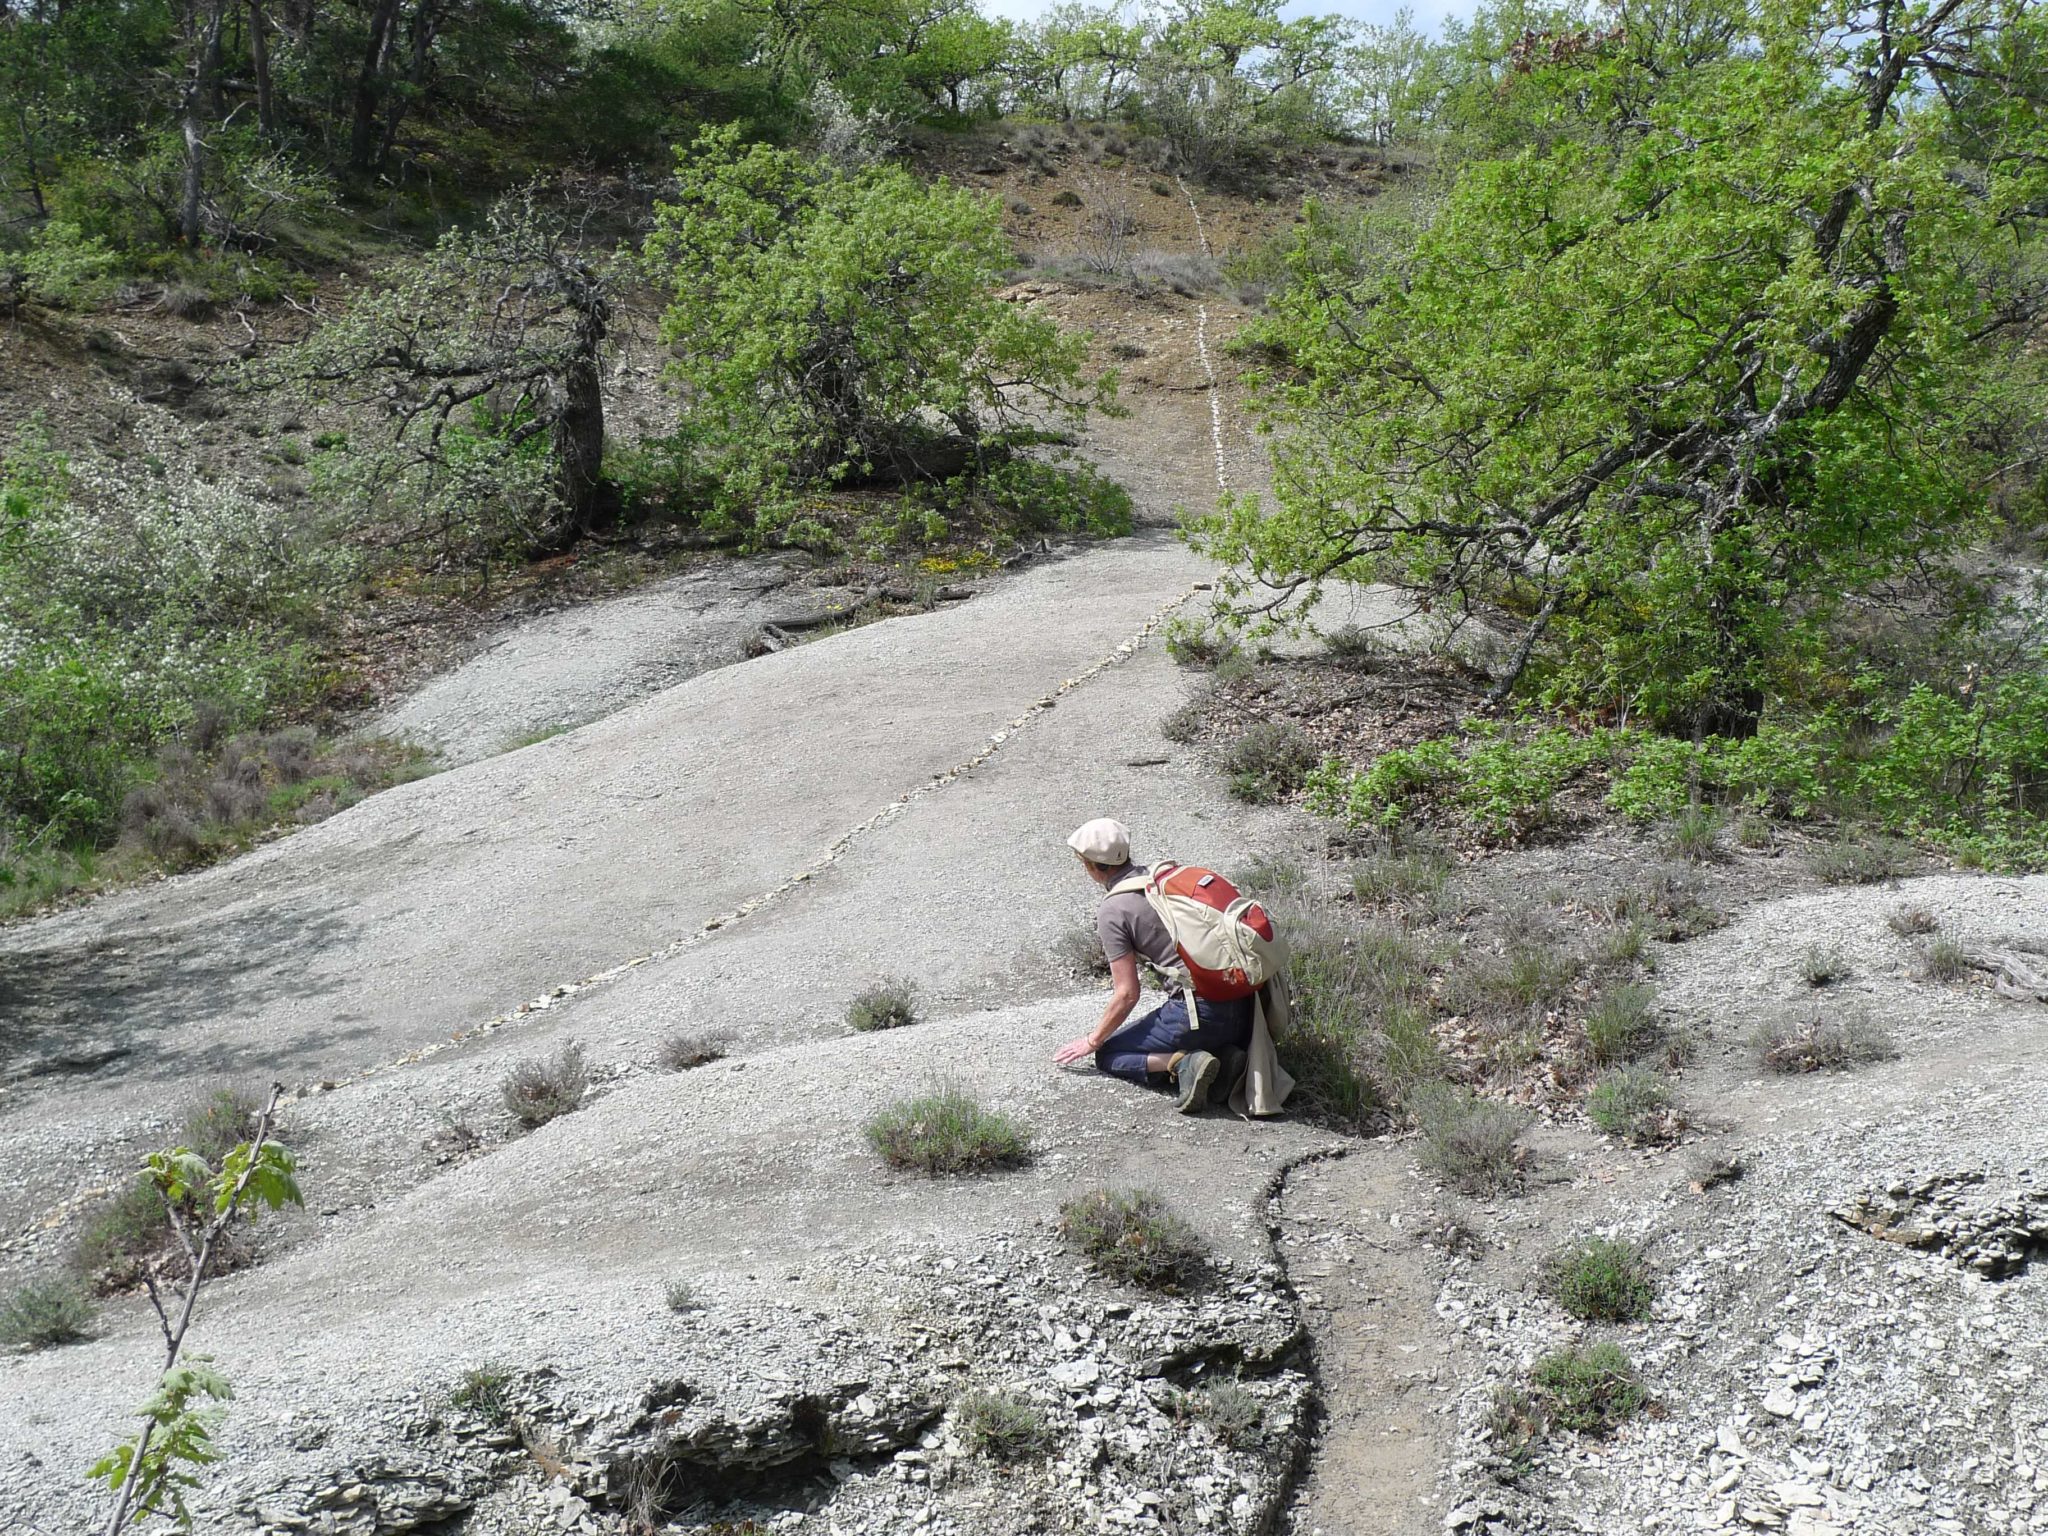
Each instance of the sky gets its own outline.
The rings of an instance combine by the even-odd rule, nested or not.
[[[1339,14],[1366,23],[1384,23],[1391,20],[1401,0],[1331,0],[1327,3],[1315,3],[1311,0],[1289,0],[1282,13],[1290,17],[1314,14]],[[1410,0],[1409,7],[1418,26],[1432,33],[1442,17],[1470,12],[1472,0]],[[1024,20],[1035,19],[1051,7],[1055,0],[981,0],[981,8],[989,14]]]

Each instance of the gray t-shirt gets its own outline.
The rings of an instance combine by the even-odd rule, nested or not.
[[[1164,971],[1179,965],[1178,953],[1166,927],[1141,890],[1108,895],[1100,905],[1096,925],[1105,956],[1112,964],[1123,956],[1134,953]],[[1126,865],[1110,883],[1116,883],[1140,871],[1136,865]]]

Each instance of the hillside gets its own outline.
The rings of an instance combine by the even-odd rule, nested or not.
[[[2048,535],[2040,460],[2039,17],[1985,2],[1876,27],[1781,13],[1480,10],[1439,37],[1224,2],[995,22],[970,8],[454,7],[127,10],[95,34],[68,8],[0,16],[0,187],[22,231],[0,240],[0,820],[0,1525],[39,1536],[164,1522],[229,1533],[973,1536],[1154,1531],[1306,1536],[1908,1536],[2048,1532],[2048,1062]],[[1162,977],[1107,961],[1068,832],[1095,815],[1128,823],[1135,857],[1211,865],[1262,905],[1288,949],[1287,1107],[1262,1120],[1056,1064],[1128,971],[1162,1004]],[[159,1509],[122,1508],[97,1460],[149,1447]],[[256,1189],[276,1208],[223,1220],[182,1328],[196,1232]],[[104,85],[126,118],[52,81],[52,60]],[[198,165],[196,231],[162,191]]]

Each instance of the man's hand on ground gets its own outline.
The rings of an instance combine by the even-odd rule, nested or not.
[[[1057,1050],[1054,1058],[1056,1065],[1065,1066],[1093,1055],[1097,1047],[1095,1042],[1091,1036],[1084,1035],[1069,1041]]]

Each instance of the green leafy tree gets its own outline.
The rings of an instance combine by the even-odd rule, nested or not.
[[[1553,701],[1601,705],[1679,733],[1752,730],[1764,705],[1822,662],[1828,624],[1846,600],[1939,562],[1979,529],[2014,391],[2040,399],[2032,328],[2044,304],[2038,238],[2048,159],[2040,75],[2015,64],[2039,56],[2042,16],[2016,0],[1860,5],[1774,0],[1688,70],[1656,73],[1603,16],[1559,34],[1525,36],[1503,81],[1561,128],[1517,153],[1469,161],[1444,199],[1400,223],[1311,212],[1289,285],[1259,338],[1285,361],[1266,375],[1262,405],[1279,438],[1273,506],[1239,502],[1205,524],[1201,542],[1236,566],[1227,591],[1242,618],[1293,610],[1329,578],[1394,583],[1441,612],[1503,615],[1520,628],[1494,692],[1500,698],[1536,665]]]
[[[87,1475],[106,1486],[114,1501],[102,1531],[113,1536],[153,1515],[168,1516],[189,1529],[192,1519],[185,1494],[198,1483],[199,1470],[221,1458],[212,1438],[222,1410],[208,1406],[232,1399],[231,1386],[205,1356],[184,1357],[184,1345],[213,1262],[230,1230],[256,1219],[261,1211],[303,1204],[291,1153],[271,1138],[281,1086],[274,1086],[248,1140],[233,1146],[217,1168],[185,1146],[149,1155],[143,1170],[162,1200],[185,1263],[185,1274],[174,1284],[154,1267],[145,1272],[145,1286],[165,1344],[164,1367],[154,1394],[140,1407],[141,1431],[96,1462]]]
[[[1121,6],[1093,7],[1071,0],[1051,8],[1041,20],[1016,32],[1008,66],[1018,99],[1028,108],[1065,121],[1078,117],[1109,120],[1126,114],[1134,104],[1139,62],[1145,49],[1145,24],[1129,19]]]
[[[715,128],[679,155],[676,198],[658,205],[646,252],[651,272],[675,293],[661,325],[696,430],[707,444],[731,512],[766,532],[788,521],[800,489],[865,480],[936,483],[1001,459],[1016,445],[1077,421],[1111,386],[1083,375],[1083,340],[999,296],[995,289],[1010,258],[996,200],[884,164],[847,171],[795,152],[742,143],[735,130]]]
[[[9,218],[40,220],[51,215],[52,191],[70,162],[116,140],[134,124],[149,74],[170,49],[171,8],[162,4],[65,5],[58,0],[7,0],[0,4],[0,204]]]
[[[1282,19],[1279,0],[1176,0],[1157,17],[1139,64],[1145,114],[1163,133],[1182,163],[1205,174],[1235,169],[1281,144],[1311,138],[1334,127],[1338,68],[1350,35],[1350,23],[1332,15]]]
[[[1000,67],[1010,55],[1014,43],[1010,23],[985,17],[965,3],[940,15],[912,33],[904,58],[904,81],[931,103],[959,116],[978,105],[970,93],[976,85],[996,86]],[[985,93],[979,105],[995,106],[994,96]]]
[[[1359,27],[1342,58],[1339,109],[1346,120],[1371,143],[1382,148],[1415,132],[1430,113],[1438,49],[1414,24],[1412,11],[1403,6],[1388,24]]]

